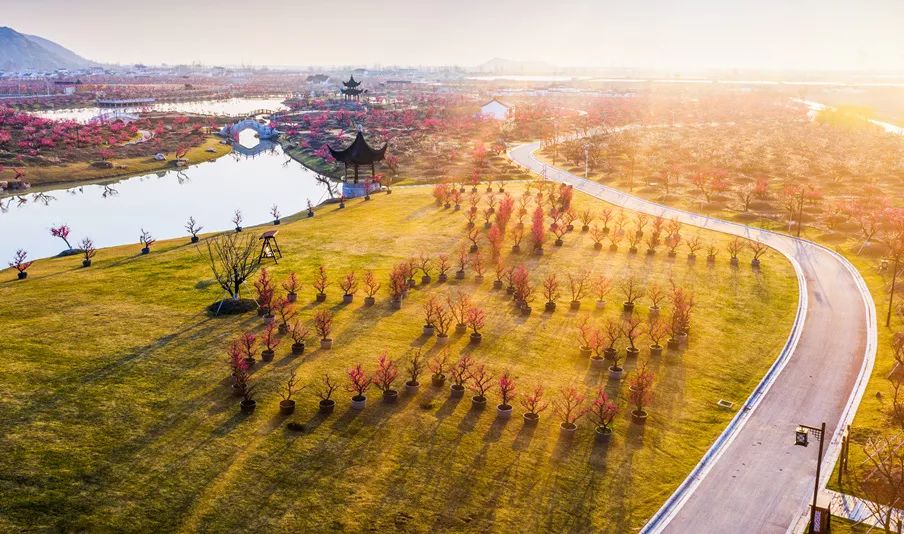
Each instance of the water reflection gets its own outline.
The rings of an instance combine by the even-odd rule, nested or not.
[[[234,153],[216,160],[180,169],[160,171],[105,184],[85,185],[0,198],[0,260],[7,261],[18,248],[26,248],[33,258],[52,256],[61,251],[59,240],[50,237],[49,228],[61,224],[69,224],[76,242],[90,236],[98,247],[135,243],[141,227],[163,240],[185,235],[184,223],[191,215],[210,232],[231,229],[230,218],[236,209],[243,210],[246,226],[271,221],[269,210],[277,202],[286,214],[305,210],[308,199],[315,205],[337,192],[334,184],[321,178],[284,154],[279,145],[271,142],[259,142],[251,148],[236,143]]]
[[[275,111],[287,108],[282,104],[284,97],[255,97],[251,98],[233,98],[221,100],[208,100],[188,102],[162,103],[157,103],[145,106],[135,106],[114,109],[127,113],[156,112],[164,112],[187,113],[203,115],[218,115],[239,116],[248,114],[261,109]],[[56,120],[75,120],[81,122],[87,122],[103,114],[113,111],[114,108],[102,108],[95,106],[89,107],[40,111],[33,112],[35,115]]]

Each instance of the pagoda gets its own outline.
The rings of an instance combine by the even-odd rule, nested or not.
[[[340,89],[343,96],[346,101],[353,100],[358,101],[361,94],[367,91],[359,88],[360,82],[355,80],[353,75],[351,75],[349,80],[342,82],[344,87]]]
[[[335,160],[343,163],[345,167],[345,179],[348,180],[348,171],[350,164],[354,170],[354,182],[356,185],[359,181],[359,166],[364,165],[370,165],[371,171],[370,181],[372,181],[375,174],[375,163],[384,159],[387,146],[385,142],[382,148],[378,149],[374,149],[367,143],[361,130],[359,130],[353,142],[346,148],[342,150],[337,150],[330,146],[328,148],[330,153]]]

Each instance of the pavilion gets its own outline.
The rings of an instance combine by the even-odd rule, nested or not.
[[[366,92],[366,90],[359,88],[361,82],[355,80],[353,75],[351,75],[349,80],[342,82],[344,87],[340,89],[346,101],[351,100],[358,101],[361,94]]]
[[[344,165],[344,196],[348,197],[363,196],[378,188],[380,184],[373,184],[375,173],[375,163],[384,160],[387,143],[381,148],[377,149],[372,148],[365,140],[363,133],[359,130],[353,142],[346,148],[342,150],[337,150],[328,145],[329,151],[333,158]],[[361,165],[370,166],[371,173],[369,178],[365,177],[364,187],[359,186],[359,169]],[[353,180],[350,184],[348,175],[349,165],[354,169]],[[345,194],[346,190],[350,194]]]

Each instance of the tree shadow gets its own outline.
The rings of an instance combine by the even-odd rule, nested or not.
[[[440,408],[436,411],[435,416],[440,422],[448,417],[453,413],[455,409],[462,400],[463,397],[453,398],[450,394]]]
[[[523,451],[528,449],[536,431],[536,425],[523,424],[512,444],[512,449],[514,450]]]
[[[476,425],[477,422],[483,413],[485,409],[477,409],[472,406],[461,420],[458,426],[459,433],[468,433],[472,431]]]
[[[498,442],[509,421],[507,418],[502,418],[497,416],[483,437],[483,441],[490,443]]]

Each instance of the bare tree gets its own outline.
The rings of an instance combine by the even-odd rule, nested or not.
[[[892,436],[870,437],[863,447],[867,460],[860,466],[855,476],[856,483],[860,492],[865,498],[865,504],[886,533],[891,534],[899,522],[904,522],[900,509],[904,503],[904,433],[899,433]]]
[[[208,255],[210,266],[215,278],[223,289],[228,292],[233,300],[239,299],[241,285],[259,268],[259,258],[257,254],[257,237],[252,234],[245,234],[241,235],[232,233],[219,235],[207,241]]]

